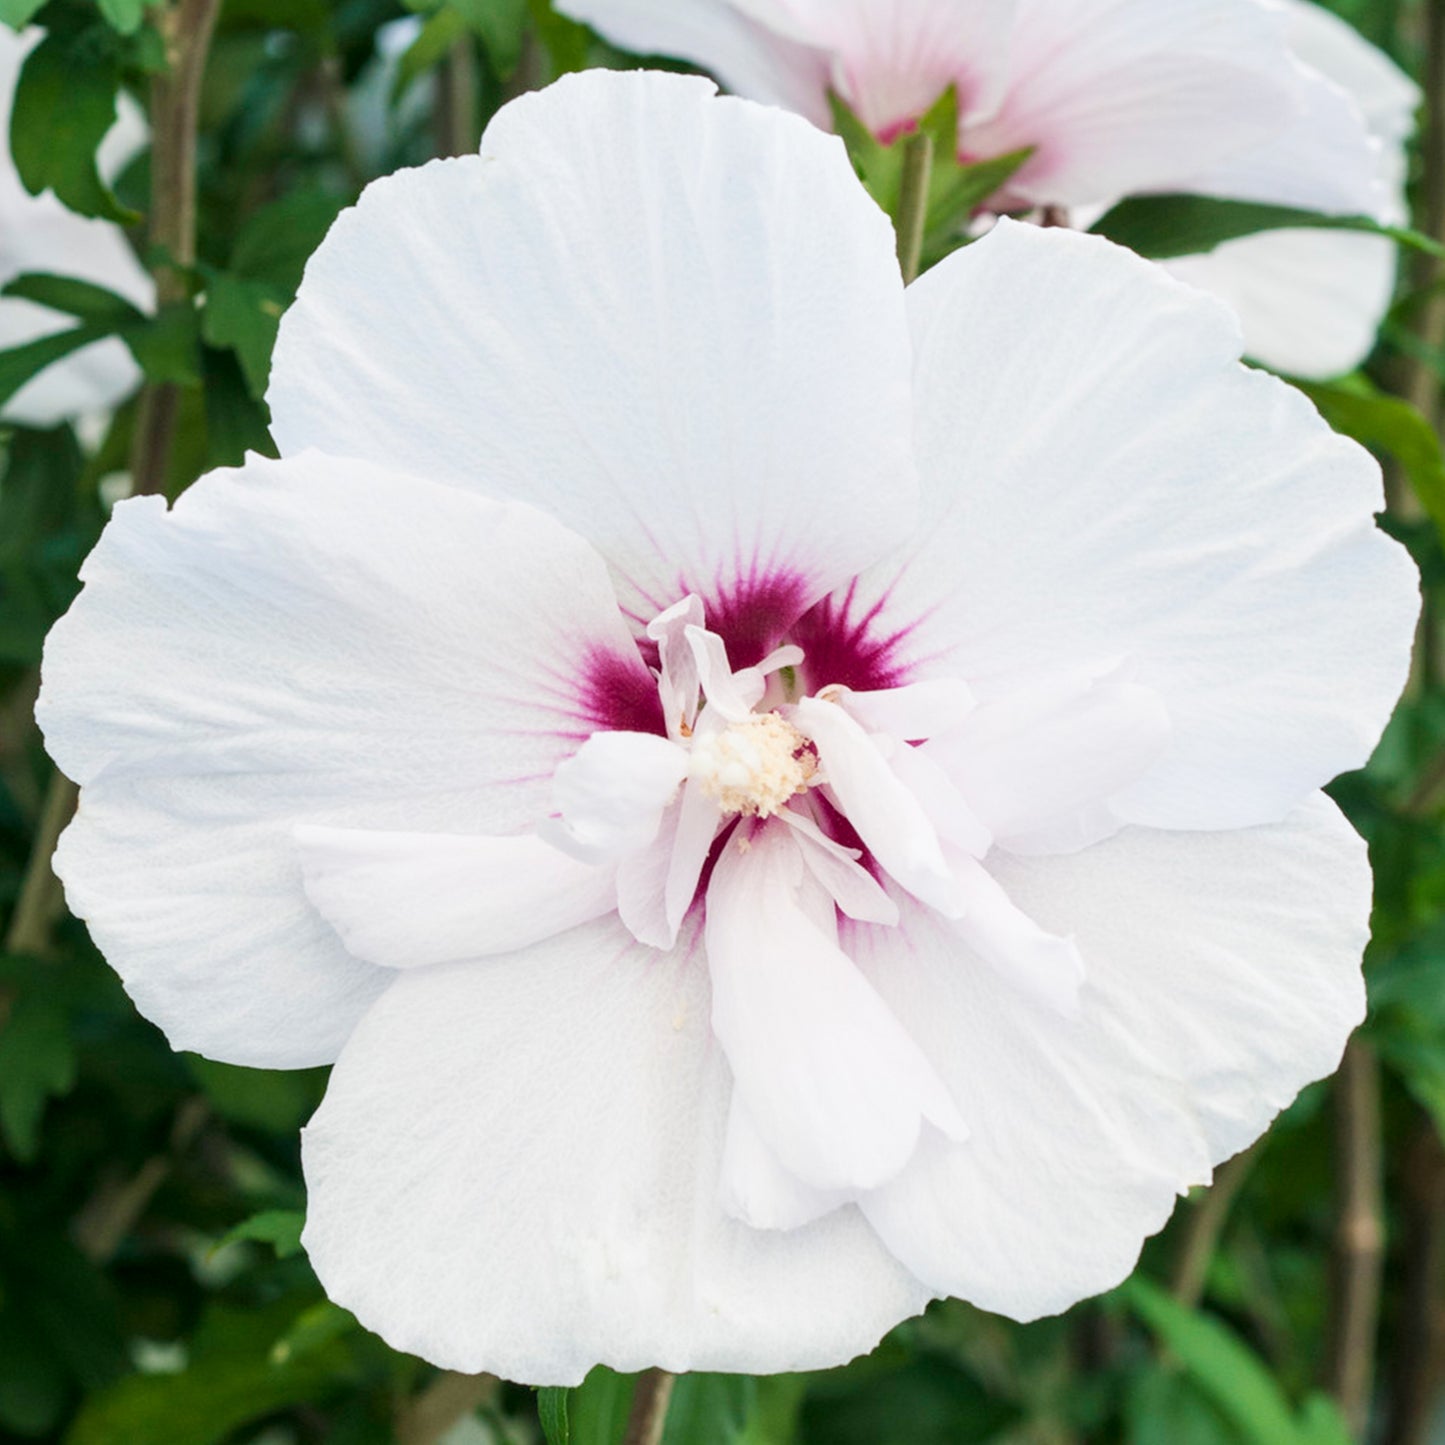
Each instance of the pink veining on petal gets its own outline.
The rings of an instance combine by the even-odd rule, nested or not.
[[[761,572],[755,569],[727,584],[717,580],[711,589],[696,589],[703,598],[708,628],[723,639],[731,666],[738,670],[756,665],[782,642],[806,607],[808,584],[801,574],[785,571]]]
[[[656,682],[639,656],[635,665],[613,652],[598,649],[590,652],[584,660],[578,693],[580,709],[599,731],[627,731],[667,735]]]
[[[912,629],[906,628],[889,633],[875,632],[875,625],[888,599],[881,599],[858,618],[853,616],[857,588],[854,582],[843,595],[825,598],[802,616],[791,630],[790,639],[802,648],[805,655],[804,668],[809,690],[834,684],[865,692],[899,687],[910,680],[908,671],[896,655]]]

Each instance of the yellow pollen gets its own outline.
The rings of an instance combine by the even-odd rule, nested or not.
[[[689,772],[705,793],[727,812],[765,818],[777,813],[790,798],[807,789],[817,770],[817,758],[809,742],[777,713],[758,714],[694,741]]]

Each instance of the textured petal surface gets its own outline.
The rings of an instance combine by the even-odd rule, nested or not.
[[[1403,221],[1404,143],[1413,129],[1419,87],[1347,23],[1307,0],[1286,0],[1276,5],[1284,21],[1299,80],[1300,110],[1294,122],[1273,139],[1189,180],[1184,188],[1205,193],[1345,213],[1365,213],[1396,224]]]
[[[890,225],[859,187],[840,143],[786,113],[715,95],[701,78],[595,71],[509,104],[490,125],[481,157],[438,163],[377,182],[337,224],[310,263],[297,303],[283,321],[269,397],[283,454],[309,444],[405,466],[434,480],[535,502],[587,536],[614,566],[624,604],[643,626],[690,590],[705,600],[709,627],[725,635],[734,667],[755,663],[807,601],[881,554],[910,522],[916,491],[909,444],[908,343]]]
[[[614,870],[578,862],[531,835],[492,837],[374,831],[302,825],[295,831],[307,896],[355,957],[393,969],[484,957],[517,950],[615,910],[617,895]]]
[[[1156,766],[1112,800],[1120,819],[1165,827],[1233,827],[1274,820],[1338,773],[1364,763],[1406,677],[1418,600],[1416,572],[1402,549],[1376,530],[1371,513],[1382,504],[1377,467],[1362,449],[1330,432],[1303,397],[1274,379],[1237,366],[1238,330],[1225,309],[1122,250],[1080,234],[1006,224],[927,274],[910,292],[916,326],[920,463],[925,479],[925,524],[896,560],[873,571],[847,602],[888,645],[893,669],[905,675],[958,675],[994,697],[1031,673],[1125,662],[1130,681],[1157,693],[1170,717],[1171,742]]]
[[[1008,185],[1014,199],[1039,204],[1083,205],[1140,190],[1177,189],[1184,178],[1266,141],[1288,123],[1297,108],[1296,84],[1279,18],[1253,0],[1020,0],[1012,34],[1008,91],[995,115],[964,127],[961,142],[966,155],[986,158],[1031,145],[1037,152]]]
[[[951,84],[959,87],[960,112],[967,113],[993,106],[1004,84],[1012,24],[1019,0],[840,0],[735,0],[736,7],[795,39],[830,53],[833,86],[873,132],[887,137],[924,114]]]
[[[1420,91],[1414,82],[1342,20],[1307,0],[1286,0],[1284,7],[1293,52],[1314,72],[1313,93],[1328,113],[1319,124],[1300,123],[1278,145],[1203,182],[1202,188],[1272,201],[1367,213],[1386,223],[1405,223],[1406,140],[1413,129]],[[1397,259],[1395,244],[1383,238],[1316,231],[1286,231],[1231,241],[1209,254],[1167,263],[1173,274],[1226,300],[1242,319],[1247,353],[1274,369],[1307,378],[1336,376],[1357,368],[1369,355],[1394,293]],[[1372,151],[1361,176],[1361,129],[1369,135]]]
[[[882,931],[857,930],[850,950],[968,1108],[972,1136],[962,1147],[929,1139],[903,1177],[868,1199],[865,1211],[893,1250],[932,1287],[1020,1319],[1051,1313],[1118,1283],[1132,1267],[1143,1239],[1163,1225],[1180,1190],[1209,1179],[1211,1167],[1248,1145],[1304,1084],[1332,1071],[1365,1003],[1359,963],[1368,932],[1370,877],[1364,846],[1330,802],[1319,796],[1278,825],[1226,834],[1161,834],[1135,829],[1069,858],[997,861],[997,878],[1016,904],[1055,933],[1075,933],[1089,967],[1079,1016],[1072,1020],[1023,998],[921,916],[908,925],[910,948]]]
[[[242,471],[217,473],[191,488],[169,513],[157,498],[122,503],[83,571],[85,591],[48,640],[38,714],[53,757],[83,788],[81,808],[57,855],[68,898],[145,1012],[180,1046],[243,1064],[293,1066],[331,1059],[387,975],[349,956],[305,899],[292,829],[299,823],[416,831],[513,833],[545,813],[551,772],[594,727],[585,678],[598,670],[653,686],[618,616],[603,563],[582,541],[536,511],[313,454],[281,463],[253,459]]]
[[[685,60],[714,75],[728,90],[741,97],[794,110],[825,129],[832,123],[828,101],[829,65],[826,53],[785,37],[768,25],[746,15],[728,0],[607,0],[559,0],[557,11],[590,25],[614,44],[640,55],[660,55]]]
[[[533,1383],[575,1383],[598,1361],[628,1372],[649,1366],[754,1373],[829,1366],[870,1348],[890,1325],[922,1308],[928,1295],[888,1256],[851,1206],[789,1235],[756,1231],[724,1216],[718,1190],[730,1092],[725,1062],[710,1037],[707,971],[697,948],[662,955],[634,944],[618,923],[607,920],[507,959],[405,973],[373,1010],[346,1048],[302,1146],[310,1200],[304,1243],[330,1296],[397,1346],[452,1369],[492,1372]]]

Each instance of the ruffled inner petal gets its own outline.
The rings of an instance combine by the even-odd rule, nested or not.
[[[377,831],[302,825],[295,830],[307,897],[341,938],[349,952],[369,962],[391,968],[408,968],[506,953],[520,949],[608,913],[618,906],[614,867],[582,864],[534,836],[486,837]]]
[[[871,1189],[897,1174],[913,1154],[926,1119],[958,1138],[967,1132],[957,1108],[916,1045],[837,945],[833,899],[808,871],[791,832],[774,823],[738,835],[723,851],[709,886],[705,939],[713,988],[712,1023],[733,1072],[737,1092],[768,1146],[789,1171],[816,1190],[857,1192]]]
[[[552,803],[557,815],[542,832],[549,841],[587,862],[623,857],[646,848],[657,836],[664,812],[687,774],[688,754],[668,739],[649,734],[616,731],[595,733],[554,773]]]

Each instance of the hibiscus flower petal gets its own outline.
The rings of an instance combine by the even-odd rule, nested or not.
[[[295,829],[307,896],[354,956],[388,968],[408,968],[512,952],[613,911],[617,905],[615,870],[577,862],[534,836],[489,837],[362,830],[303,825]]]
[[[441,482],[535,502],[590,539],[613,566],[624,606],[641,627],[688,592],[697,593],[737,669],[759,661],[803,607],[883,552],[911,523],[917,490],[909,438],[908,340],[890,225],[858,185],[841,143],[796,117],[716,95],[702,78],[597,71],[573,76],[505,107],[488,130],[481,156],[434,164],[375,182],[312,256],[297,302],[283,321],[268,398],[283,454],[311,445],[403,466]]]
[[[729,842],[717,863],[707,894],[706,947],[712,986],[712,1023],[750,1117],[781,1164],[813,1189],[857,1194],[895,1176],[913,1153],[926,1119],[960,1136],[966,1131],[953,1101],[911,1040],[837,944],[833,898],[807,869],[791,832],[774,824]]]
[[[688,753],[669,739],[652,734],[623,731],[599,731],[587,739],[574,755],[559,765],[553,779],[552,805],[561,816],[551,833],[554,842],[588,863],[618,858],[644,850],[657,835],[664,811],[676,796],[689,768]]]
[[[950,85],[958,85],[962,113],[988,108],[996,102],[1007,73],[1011,27],[1019,0],[973,0],[961,6],[954,0],[735,0],[736,7],[796,40],[830,53],[833,86],[873,132],[887,139],[924,114]]]
[[[1242,320],[1245,353],[1275,370],[1312,380],[1339,376],[1358,368],[1372,353],[1379,328],[1394,298],[1398,255],[1394,242],[1381,236],[1298,229],[1264,233],[1225,243],[1208,254],[1181,258],[1165,263],[1173,275],[1226,301]]]
[[[747,17],[729,0],[689,0],[685,5],[673,0],[558,0],[557,11],[589,25],[617,46],[641,55],[662,55],[684,60],[712,73],[730,92],[746,98],[796,111],[825,129],[832,123],[827,98],[829,62],[825,53],[790,40],[763,22]]]
[[[1120,827],[1108,801],[1150,768],[1167,746],[1171,724],[1159,696],[1148,687],[1086,676],[1076,671],[1012,689],[977,709],[954,730],[931,741],[923,751],[942,768],[999,845],[1010,849],[1022,840],[1034,850],[1054,836],[1076,848],[1097,840]]]
[[[1297,391],[1237,365],[1239,331],[1225,309],[1143,261],[1094,237],[1005,223],[910,288],[917,342],[918,444],[926,482],[924,523],[915,539],[846,598],[887,646],[895,673],[965,677],[990,696],[1016,676],[1066,670],[1089,658],[1126,663],[1129,680],[1158,694],[1170,719],[1170,744],[1155,766],[1111,800],[1120,819],[1164,827],[1238,827],[1276,819],[1335,775],[1365,762],[1406,677],[1419,582],[1404,550],[1377,530],[1371,513],[1382,505],[1378,467],[1360,447],[1332,433]]]
[[[1290,121],[1298,104],[1297,83],[1279,16],[1251,0],[1020,0],[1012,33],[1008,90],[996,113],[964,128],[962,142],[967,155],[985,158],[1033,145],[1037,152],[1008,184],[1012,197],[1035,204],[1084,205],[1137,191],[1178,189],[1180,180],[1265,141]]]
[[[395,1345],[446,1367],[541,1383],[574,1384],[597,1362],[628,1372],[648,1367],[749,1373],[825,1367],[866,1350],[894,1323],[922,1308],[929,1294],[887,1255],[853,1207],[786,1234],[754,1230],[724,1214],[718,1196],[730,1093],[726,1065],[710,1034],[707,972],[696,936],[670,955],[636,945],[616,921],[602,921],[505,959],[404,973],[361,1025],[334,1070],[324,1103],[303,1137],[309,1197],[305,1245],[330,1296]]]
[[[881,866],[911,893],[945,912],[957,912],[955,879],[943,855],[938,833],[926,807],[890,765],[876,741],[838,704],[808,697],[791,709],[791,719],[800,733],[815,745],[823,778],[839,808]]]
[[[1163,1225],[1180,1191],[1208,1179],[1212,1167],[1249,1144],[1305,1084],[1335,1069],[1347,1035],[1365,1011],[1359,960],[1367,937],[1370,879],[1364,845],[1329,801],[1320,795],[1277,825],[1232,833],[1166,834],[1133,829],[1076,856],[995,862],[995,875],[1016,904],[1050,931],[1076,934],[1089,967],[1080,1012],[1074,1020],[1031,1002],[960,951],[948,928],[917,911],[905,920],[908,948],[882,930],[860,933],[854,951],[864,971],[928,1054],[957,1097],[970,1100],[970,1139],[960,1147],[932,1135],[900,1178],[868,1198],[864,1210],[892,1250],[931,1287],[1022,1320],[1054,1312],[1115,1284],[1130,1272],[1143,1239]]]
[[[1403,146],[1413,127],[1420,91],[1385,55],[1367,42],[1346,22],[1312,2],[1281,5],[1296,74],[1301,107],[1295,121],[1269,141],[1186,180],[1180,188],[1216,195],[1350,214],[1361,213],[1401,224],[1405,219],[1403,196],[1406,161]]]
[[[70,900],[142,1008],[180,1047],[255,1066],[297,1066],[329,1061],[388,975],[351,957],[306,900],[292,831],[298,823],[429,832],[516,833],[546,811],[551,774],[632,687],[657,693],[618,615],[604,565],[582,540],[533,510],[314,454],[279,463],[254,458],[240,471],[216,473],[191,488],[169,512],[160,498],[122,502],[83,570],[84,592],[48,639],[38,715],[56,763],[83,787],[80,810],[56,858]]]

